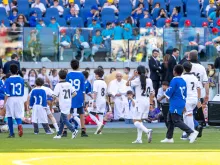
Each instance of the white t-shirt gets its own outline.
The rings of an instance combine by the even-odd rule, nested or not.
[[[59,105],[60,109],[63,114],[69,114],[70,112],[72,100],[72,94],[76,92],[75,88],[68,82],[64,82],[66,81],[62,82],[61,82],[56,85],[54,91],[54,95],[59,98]]]
[[[93,86],[93,92],[97,94],[96,99],[96,103],[98,104],[100,102],[106,102],[106,101],[107,85],[104,80],[95,80]]]
[[[204,66],[200,64],[196,63],[192,63],[192,66],[191,73],[195,73],[194,74],[198,79],[198,80],[201,84],[201,86],[203,86],[202,84],[208,82],[208,79],[206,71]]]
[[[38,3],[40,4],[35,3],[31,5],[31,8],[38,8],[42,11],[40,12],[45,12],[46,10],[46,9],[43,3]]]
[[[110,8],[114,10],[114,11],[118,11],[118,10],[115,5],[105,5],[104,4],[103,9],[106,8]]]
[[[49,79],[53,87],[57,86],[56,85],[59,81],[59,79],[58,74],[57,76],[53,77],[55,76],[50,76]]]
[[[151,79],[150,78],[146,78],[146,90],[144,94],[142,94],[143,92],[141,85],[140,79],[138,76],[137,78],[133,80],[130,82],[130,86],[135,88],[135,94],[136,100],[141,100],[146,99],[148,101],[150,100],[146,98],[149,98],[150,94],[154,92],[153,84]]]
[[[44,86],[40,87],[45,90],[47,97],[49,96],[52,97],[50,96],[54,95],[53,89],[52,91],[50,88]]]
[[[59,6],[51,6],[51,8],[57,8],[58,12],[59,10],[59,15],[63,15],[64,10],[63,7],[58,5]]]
[[[10,8],[9,5],[6,5],[6,6],[2,4],[0,4],[1,9],[2,8],[6,8],[5,9],[8,14],[10,12]]]
[[[33,77],[30,76],[28,79],[28,81],[30,86],[34,86],[35,84],[36,77],[35,76]]]
[[[210,5],[207,5],[205,10],[207,11],[205,12],[208,12],[210,8]],[[215,4],[212,8],[216,8]]]
[[[193,98],[197,99],[198,98],[198,94],[197,89],[200,88],[201,88],[200,83],[197,78],[197,77],[193,75],[195,74],[189,73],[184,73],[186,74],[182,75],[182,77],[185,81],[187,86],[187,99]]]

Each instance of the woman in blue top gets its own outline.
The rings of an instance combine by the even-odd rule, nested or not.
[[[101,31],[100,30],[96,30],[96,35],[92,37],[92,44],[93,44],[92,48],[92,52],[91,61],[94,62],[93,56],[94,56],[97,51],[98,53],[99,48],[102,48],[104,46],[102,45],[103,39],[101,35]]]
[[[181,15],[179,14],[180,10],[180,7],[175,7],[173,10],[173,11],[170,17],[171,21],[171,27],[178,27],[180,19],[181,19]]]
[[[123,28],[122,28],[120,23],[118,22],[115,23],[116,26],[114,28],[114,40],[122,40],[123,38]]]
[[[125,40],[131,39],[132,37],[132,21],[131,17],[128,17],[125,21],[124,30],[123,35]]]
[[[220,7],[218,6],[215,12],[212,12],[208,17],[208,21],[211,23],[213,23],[216,19],[220,17]]]
[[[83,44],[81,43],[85,41],[83,36],[81,35],[82,31],[82,29],[76,29],[76,33],[73,37],[73,43],[76,47],[78,52],[79,51],[81,53],[81,57],[80,62],[82,62],[84,58],[84,47],[80,44]]]
[[[144,3],[139,3],[137,8],[133,10],[131,14],[134,20],[138,21],[144,17]]]

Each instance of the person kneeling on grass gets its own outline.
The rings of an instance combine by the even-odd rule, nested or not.
[[[167,118],[168,128],[166,136],[166,138],[160,142],[163,143],[174,143],[173,136],[174,128],[177,127],[186,132],[186,133],[189,137],[190,143],[193,143],[197,137],[198,136],[198,132],[194,130],[194,131],[185,124],[182,120],[183,111],[184,111],[186,103],[187,91],[187,87],[186,83],[182,77],[181,76],[184,70],[182,66],[180,65],[176,65],[174,68],[173,73],[175,77],[171,80],[170,85],[165,94],[165,96],[169,99],[170,103],[169,110]]]
[[[54,92],[54,96],[58,98],[60,110],[61,110],[60,123],[59,131],[55,137],[53,138],[56,139],[61,139],[61,137],[64,127],[65,124],[72,133],[72,139],[77,137],[78,131],[78,130],[73,127],[70,123],[67,116],[70,114],[70,110],[71,106],[72,98],[76,96],[76,91],[74,87],[74,86],[65,80],[67,75],[66,71],[62,70],[60,70],[59,73],[60,82],[55,86]]]

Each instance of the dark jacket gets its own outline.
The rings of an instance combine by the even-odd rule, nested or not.
[[[23,75],[21,71],[20,70],[20,63],[18,61],[12,60],[10,61],[9,61],[4,64],[3,73],[6,74],[10,73],[10,65],[15,64],[17,65],[19,70],[18,74],[23,77]]]
[[[154,81],[159,81],[160,79],[160,71],[161,73],[160,63],[157,59],[156,61],[152,56],[149,61],[150,75],[151,80]]]
[[[176,64],[177,66],[177,61],[176,60],[172,55],[169,59],[168,63],[167,76],[166,81],[170,82],[174,76],[173,74],[173,70],[175,66]]]
[[[181,65],[182,65],[186,62],[188,61],[186,57],[185,57],[178,63]]]
[[[161,71],[162,81],[166,81],[167,73],[167,68],[163,62],[161,65]]]
[[[3,69],[3,65],[1,57],[0,60],[0,69]]]
[[[220,69],[220,57],[216,58],[215,63],[214,61],[214,66],[216,69]]]

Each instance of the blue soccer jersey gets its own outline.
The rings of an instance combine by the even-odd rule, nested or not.
[[[37,87],[33,89],[30,94],[30,107],[33,107],[35,105],[40,105],[44,107],[47,107],[47,96],[45,90],[41,88],[37,88]]]
[[[4,85],[2,80],[0,80],[0,100],[4,100],[5,94],[5,90]]]
[[[170,100],[170,104],[169,109],[170,113],[176,113],[180,115],[182,115],[186,103],[187,89],[186,83],[182,77],[174,77],[170,83],[170,87],[167,90],[165,94],[166,97]]]
[[[88,81],[86,81],[85,84],[85,93],[88,94],[92,92],[92,87],[90,82]]]
[[[10,97],[17,96],[15,97],[19,96],[23,96],[24,94],[24,79],[19,76],[10,76],[5,82],[5,94]]]
[[[79,108],[83,107],[84,101],[85,85],[85,79],[83,73],[80,71],[73,71],[69,73],[68,72],[66,79],[67,82],[69,82],[74,86],[77,93],[77,94],[74,98],[73,96],[72,103],[72,107],[70,108]]]

